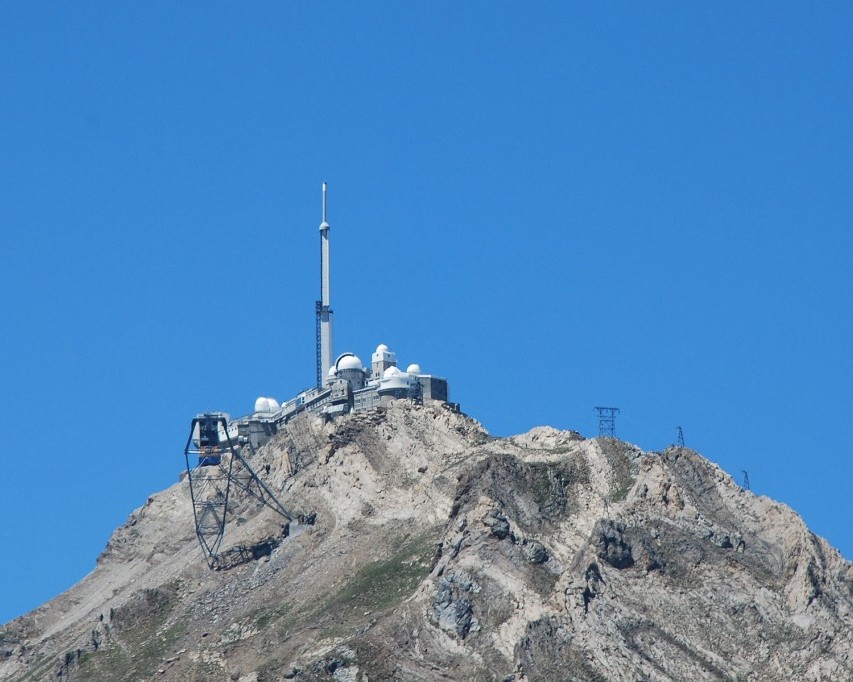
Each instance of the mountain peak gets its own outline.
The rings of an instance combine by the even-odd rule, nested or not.
[[[675,446],[657,454],[611,438],[585,439],[575,432],[542,427],[508,438],[492,438],[479,423],[440,404],[415,405],[399,400],[386,408],[330,419],[306,413],[293,420],[247,460],[288,509],[315,515],[315,523],[292,532],[273,511],[237,491],[222,547],[257,548],[228,570],[209,570],[194,533],[192,506],[186,479],[153,496],[112,535],[93,572],[65,594],[0,629],[0,679],[91,679],[376,680],[488,679],[507,680],[688,679],[838,679],[852,675],[853,568],[788,507],[740,488],[724,471],[695,452]]]

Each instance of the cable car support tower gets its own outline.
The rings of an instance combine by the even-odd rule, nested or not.
[[[314,518],[296,517],[287,510],[255,472],[241,453],[242,448],[229,435],[227,417],[222,413],[203,413],[192,419],[190,434],[185,447],[185,459],[197,537],[211,569],[227,569],[270,554],[280,541],[272,540],[250,546],[239,545],[226,551],[221,551],[227,519],[235,507],[248,497],[276,512],[284,520],[282,538],[289,536],[292,522],[312,523]]]

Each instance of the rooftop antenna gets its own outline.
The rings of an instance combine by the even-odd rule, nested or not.
[[[620,413],[620,409],[615,407],[596,407],[593,409],[597,412],[599,419],[599,437],[615,437],[615,421],[616,415]]]
[[[677,426],[677,445],[682,448],[685,447],[683,431],[681,426]]]
[[[321,242],[320,258],[321,256],[320,271],[321,281],[320,298],[315,305],[316,322],[315,327],[316,359],[316,386],[321,389],[332,365],[333,348],[332,319],[333,312],[330,307],[330,265],[329,232],[330,226],[327,220],[327,182],[322,182],[322,221],[319,227]]]
[[[750,490],[750,484],[748,472],[746,470],[742,470],[742,482],[741,487],[745,490]]]

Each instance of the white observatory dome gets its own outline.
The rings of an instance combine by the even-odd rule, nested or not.
[[[397,366],[391,366],[384,370],[382,377],[379,383],[378,392],[382,395],[392,394],[402,398],[410,389],[413,383],[419,381],[412,375],[402,371]]]
[[[345,370],[363,370],[363,365],[360,359],[352,353],[345,353],[339,357],[335,364],[334,368],[338,371]]]
[[[412,363],[407,367],[406,372],[410,374],[421,374],[422,371],[420,365],[416,363]]]
[[[260,397],[255,400],[254,413],[272,413],[277,411],[281,408],[275,399],[266,397]]]
[[[378,373],[383,370],[383,367],[377,367],[377,365],[396,365],[397,362],[395,353],[386,344],[382,343],[377,346],[376,350],[372,355],[371,361],[372,361],[374,372]]]
[[[334,378],[336,375],[336,368],[333,366],[331,366],[328,371],[327,376],[330,378]]]

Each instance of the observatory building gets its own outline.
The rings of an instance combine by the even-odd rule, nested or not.
[[[315,303],[316,385],[279,404],[274,398],[258,397],[252,413],[233,420],[225,413],[215,413],[219,420],[219,441],[247,442],[256,447],[264,443],[277,432],[278,428],[300,413],[306,411],[320,413],[332,417],[353,412],[366,411],[385,406],[392,400],[409,400],[413,402],[437,401],[458,412],[458,404],[448,402],[448,381],[444,378],[423,372],[417,363],[409,364],[404,371],[398,366],[396,353],[383,343],[379,344],[371,357],[371,364],[369,368],[353,352],[344,352],[334,359],[332,326],[333,316],[330,301],[330,226],[327,220],[327,183],[322,184],[322,218],[320,226],[321,268],[321,285],[320,298]],[[202,435],[193,433],[193,439],[197,444]]]

